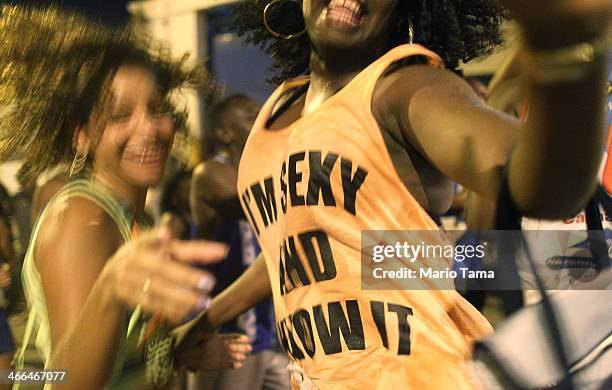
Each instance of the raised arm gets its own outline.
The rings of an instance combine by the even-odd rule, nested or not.
[[[527,45],[522,51],[524,70],[529,81],[527,92],[530,104],[529,119],[524,123],[494,111],[484,105],[464,81],[449,71],[422,66],[405,67],[380,80],[377,88],[373,108],[383,128],[402,132],[406,139],[436,167],[452,179],[490,200],[495,200],[499,189],[502,168],[509,160],[509,182],[511,195],[520,211],[529,216],[547,218],[558,218],[573,215],[583,207],[593,190],[603,148],[603,120],[606,55],[598,53],[589,64],[575,64],[579,70],[577,79],[564,75],[556,69],[547,69],[558,73],[557,80],[545,80],[542,75],[551,64],[539,65],[534,63],[534,58],[541,58],[540,54],[563,47],[573,50],[575,44],[582,41],[596,42],[603,36],[607,24],[602,22],[590,33],[576,31],[576,25],[566,26],[569,30],[567,37],[561,39],[563,26],[555,26],[557,37],[546,47],[535,45],[539,40],[527,29]],[[546,17],[550,17],[553,1],[545,1],[549,4]],[[533,19],[522,18],[523,23],[534,23]],[[526,3],[521,0],[513,0],[508,3]]]

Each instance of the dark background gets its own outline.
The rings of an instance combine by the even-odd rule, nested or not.
[[[129,0],[0,0],[1,4],[38,5],[42,6],[54,4],[60,7],[86,14],[90,17],[104,21],[106,23],[114,25],[122,25],[128,22],[129,14],[126,7]]]

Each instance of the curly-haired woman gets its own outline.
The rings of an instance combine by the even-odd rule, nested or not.
[[[208,92],[211,83],[197,68],[190,70],[183,61],[173,61],[161,50],[138,38],[130,30],[113,30],[57,9],[26,9],[2,6],[0,24],[0,105],[7,108],[0,123],[0,158],[5,159],[19,150],[24,161],[18,177],[26,183],[47,169],[60,164],[68,165],[71,179],[51,200],[37,219],[23,266],[24,287],[30,310],[19,366],[29,338],[33,338],[47,369],[68,370],[66,388],[82,389],[110,387],[123,388],[143,387],[143,349],[136,347],[143,335],[152,334],[156,337],[145,339],[146,351],[151,350],[151,340],[169,340],[161,346],[171,347],[171,338],[158,327],[141,332],[142,312],[156,313],[155,318],[177,323],[205,307],[212,284],[212,276],[189,266],[190,261],[210,262],[222,259],[226,247],[215,243],[183,243],[172,241],[161,229],[157,234],[142,231],[152,224],[143,210],[147,189],[160,181],[176,129],[184,128],[185,116],[169,102],[169,94],[183,86],[193,86]],[[213,363],[233,364],[231,352],[219,343],[210,343],[216,347]],[[247,348],[237,338],[231,342],[236,362],[242,361]],[[159,367],[151,365],[150,379],[158,383]],[[128,243],[138,232],[141,237]],[[162,365],[170,359],[154,361]]]
[[[309,75],[284,82],[263,107],[251,133],[240,164],[238,187],[245,213],[258,234],[265,260],[256,261],[240,280],[217,297],[192,334],[217,326],[272,292],[281,342],[293,361],[293,380],[303,388],[433,389],[472,388],[475,384],[466,369],[473,340],[492,331],[487,321],[456,292],[426,288],[416,291],[394,289],[394,281],[373,291],[361,288],[361,232],[377,230],[418,230],[438,229],[429,215],[438,215],[452,204],[452,180],[492,201],[505,187],[517,210],[526,215],[549,218],[574,215],[593,191],[603,143],[601,120],[610,0],[501,0],[524,29],[523,70],[528,80],[531,109],[525,124],[487,108],[468,84],[455,73],[458,64],[487,53],[498,43],[502,9],[488,0],[306,0],[302,2],[257,0],[241,2],[237,25],[248,40],[263,45],[273,57],[281,78]],[[303,13],[291,14],[291,3],[298,3]]]

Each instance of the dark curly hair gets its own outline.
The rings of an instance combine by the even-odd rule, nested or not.
[[[491,53],[496,45],[502,42],[500,29],[501,23],[507,15],[502,7],[494,0],[399,0],[396,28],[389,46],[394,47],[408,42],[409,20],[413,23],[415,35],[414,41],[427,47],[441,56],[447,68],[457,71],[460,61],[466,62]],[[259,45],[273,60],[273,68],[277,73],[270,81],[275,83],[309,72],[310,44],[307,34],[291,40],[285,40],[274,37],[266,29],[263,23],[263,10],[271,0],[245,0],[234,6],[235,17],[233,28],[247,42]],[[304,28],[304,21],[300,12],[288,12],[289,7],[273,7],[268,14],[270,22],[281,31],[299,32]]]
[[[56,7],[32,8],[2,5],[0,11],[0,162],[15,157],[23,158],[23,164],[18,173],[19,180],[23,183],[31,182],[46,169],[59,165],[69,164],[74,156],[72,141],[76,128],[88,124],[95,142],[101,134],[107,119],[111,99],[110,86],[115,73],[122,64],[141,65],[151,70],[166,100],[163,108],[172,115],[176,129],[180,131],[186,127],[186,110],[174,105],[170,98],[171,93],[183,87],[193,88],[207,96],[214,93],[215,85],[200,63],[187,67],[187,55],[179,59],[171,58],[167,49],[137,34],[129,28],[112,28],[73,13],[66,12]]]

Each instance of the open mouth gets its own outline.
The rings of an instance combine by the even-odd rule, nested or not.
[[[360,0],[331,0],[324,12],[324,17],[327,22],[336,26],[344,28],[356,28],[362,24],[366,15],[364,6]]]
[[[150,165],[155,165],[162,164],[165,160],[167,153],[167,144],[157,142],[144,145],[142,144],[127,147],[124,151],[124,159],[136,164],[139,166]]]

